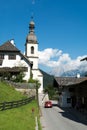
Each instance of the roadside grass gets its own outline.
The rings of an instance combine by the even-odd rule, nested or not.
[[[0,111],[0,130],[35,130],[35,124],[36,126],[35,121],[35,117],[37,116],[39,120],[39,115],[37,106],[37,102],[35,100],[30,103],[26,105],[22,106],[18,108],[10,109],[11,110]],[[32,108],[34,108],[34,112],[32,114]]]
[[[26,105],[20,107],[7,110],[1,111],[0,112],[0,130],[35,130],[35,125],[36,125],[35,121],[35,117],[37,117],[38,118],[39,130],[41,130],[41,128],[39,114],[37,102],[38,101],[34,100],[33,101]],[[0,81],[0,102],[8,101],[6,102],[11,101],[19,100],[25,98],[27,97],[25,96],[19,92],[14,89],[14,87],[8,85],[7,83],[3,82]],[[32,107],[34,110],[34,112],[32,112]]]

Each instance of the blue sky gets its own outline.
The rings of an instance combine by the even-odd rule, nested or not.
[[[29,31],[29,30],[28,26],[31,19],[32,14],[33,14],[36,28],[35,29],[35,33],[38,39],[39,45],[39,51],[40,56],[39,61],[39,65],[43,70],[55,72],[57,70],[59,76],[63,71],[67,71],[71,69],[75,69],[79,68],[87,70],[87,65],[85,61],[84,60],[85,68],[83,64],[84,63],[80,63],[79,60],[84,57],[87,56],[87,0],[35,0],[0,0],[0,44],[1,44],[8,40],[13,39],[15,40],[15,43],[18,49],[20,49],[23,53],[25,50],[25,46],[26,37]],[[45,56],[47,55],[48,57]]]

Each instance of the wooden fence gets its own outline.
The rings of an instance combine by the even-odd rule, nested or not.
[[[29,103],[34,99],[35,99],[35,96],[31,97],[24,99],[16,101],[6,102],[0,103],[0,111],[10,109],[19,107],[25,105]]]

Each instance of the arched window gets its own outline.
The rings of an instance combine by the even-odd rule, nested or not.
[[[34,47],[32,45],[31,50],[31,54],[34,54]]]

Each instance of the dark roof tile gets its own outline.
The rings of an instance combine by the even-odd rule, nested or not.
[[[55,77],[56,82],[60,85],[65,86],[73,85],[81,83],[85,81],[87,81],[87,77],[82,77],[78,78],[74,77]]]
[[[0,46],[0,52],[4,51],[3,52],[9,51],[10,52],[14,51],[12,52],[19,52],[21,50],[19,50],[9,41],[6,42]]]
[[[27,63],[31,65],[31,63],[28,58],[24,55],[22,54],[20,50],[15,47],[17,46],[15,46],[9,41],[6,42],[0,46],[0,50],[1,54],[3,52],[18,52],[21,56],[22,57],[26,60]]]

